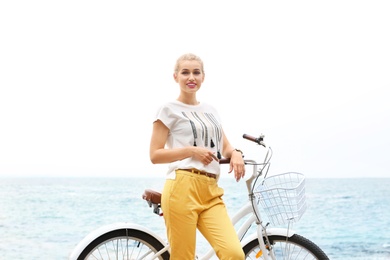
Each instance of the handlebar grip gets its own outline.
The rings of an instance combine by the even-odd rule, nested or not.
[[[257,139],[259,138],[257,138],[247,134],[243,134],[243,138],[257,143],[259,141]]]
[[[263,141],[264,139],[264,135],[260,135],[259,137],[254,137],[250,135],[246,134],[243,134],[243,138],[254,142],[265,147],[265,145]]]
[[[224,158],[219,160],[219,164],[229,164],[230,162],[230,158]]]

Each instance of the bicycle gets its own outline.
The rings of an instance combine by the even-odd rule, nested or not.
[[[254,160],[244,160],[245,164],[253,168],[252,174],[246,181],[246,187],[248,191],[248,202],[237,211],[231,219],[235,226],[239,221],[243,222],[237,230],[237,234],[240,239],[246,259],[271,259],[275,260],[286,259],[293,260],[306,259],[329,260],[327,256],[320,247],[308,239],[295,233],[290,227],[291,224],[298,221],[306,210],[305,191],[305,179],[303,174],[290,172],[267,177],[273,150],[264,143],[264,134],[257,138],[244,133],[243,138],[254,142],[266,149],[264,161],[259,163]],[[165,260],[170,258],[170,248],[168,243],[157,234],[145,227],[132,223],[118,223],[103,227],[87,235],[75,248],[70,256],[70,260],[109,259],[156,259]],[[162,216],[161,207],[161,193],[147,188],[142,196],[157,215]],[[203,256],[197,256],[196,259],[205,260],[215,256],[213,249],[209,249]],[[261,217],[260,208],[264,210],[269,218],[269,222],[265,223]],[[288,228],[274,228],[268,227],[271,223],[275,225],[288,225]],[[252,226],[256,226],[256,232],[246,235]],[[230,163],[229,159],[221,159],[220,164]],[[258,186],[259,176],[264,176]]]

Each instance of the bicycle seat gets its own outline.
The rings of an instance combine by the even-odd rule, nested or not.
[[[150,202],[154,204],[160,204],[161,202],[161,192],[156,191],[151,189],[146,189],[141,197],[145,200]]]

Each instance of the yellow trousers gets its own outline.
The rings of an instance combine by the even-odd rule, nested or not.
[[[196,229],[198,229],[211,245],[219,258],[225,260],[236,260],[245,259],[245,257],[233,225],[229,217],[224,203],[221,197],[225,191],[218,186],[216,179],[180,170],[176,170],[176,180],[167,179],[163,191],[161,204],[167,230],[167,234],[171,250],[171,260],[191,260],[195,259],[196,238]]]

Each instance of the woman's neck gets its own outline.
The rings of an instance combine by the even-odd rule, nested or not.
[[[196,98],[196,96],[184,96],[180,95],[177,99],[177,101],[179,101],[185,104],[190,105],[198,105],[199,103]]]

